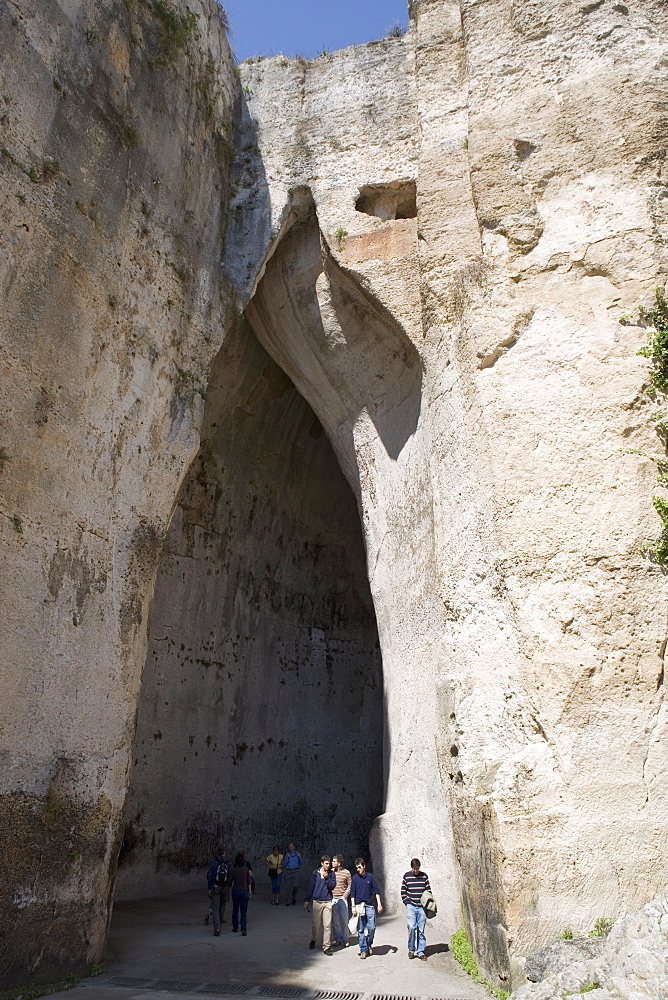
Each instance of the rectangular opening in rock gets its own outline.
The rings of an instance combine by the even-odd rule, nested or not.
[[[355,205],[357,211],[368,215],[375,216],[385,221],[400,219],[416,218],[417,214],[416,197],[416,182],[412,180],[400,180],[382,184],[375,184],[362,186]]]

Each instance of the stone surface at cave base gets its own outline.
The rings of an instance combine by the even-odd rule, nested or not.
[[[203,923],[207,902],[206,892],[187,892],[161,899],[117,904],[113,915],[104,975],[84,982],[71,993],[72,1000],[146,1000],[159,995],[162,1000],[170,994],[149,989],[124,989],[107,984],[118,976],[179,982],[240,984],[248,986],[284,985],[305,989],[350,990],[361,993],[422,997],[456,997],[465,1000],[482,1000],[488,995],[465,975],[445,947],[447,939],[436,918],[427,926],[427,963],[407,960],[405,916],[380,917],[375,942],[375,955],[362,963],[352,942],[347,949],[336,950],[331,958],[309,950],[310,918],[302,906],[303,892],[296,907],[271,907],[268,887],[261,886],[249,905],[247,938],[231,932],[231,906],[219,938]],[[173,993],[183,1000],[184,992]]]

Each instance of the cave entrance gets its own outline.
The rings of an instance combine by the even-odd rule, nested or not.
[[[318,419],[289,379],[262,348],[244,319],[229,333],[212,369],[199,452],[182,486],[163,551],[156,584],[139,708],[124,841],[119,858],[116,899],[147,897],[203,886],[203,871],[216,841],[222,840],[229,853],[242,849],[263,874],[263,860],[273,843],[294,840],[309,864],[322,852],[367,853],[370,826],[383,807],[383,696],[380,652],[357,504]]]

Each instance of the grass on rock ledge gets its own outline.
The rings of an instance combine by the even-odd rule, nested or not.
[[[26,984],[3,989],[0,989],[0,1000],[34,1000],[55,993],[71,990],[82,982],[82,976],[72,973],[66,979],[54,983],[40,984]],[[89,970],[88,977],[96,977],[104,973],[104,963],[98,963]]]
[[[654,367],[650,377],[654,388],[663,393],[668,395],[668,305],[664,291],[660,286],[655,286],[655,304],[651,309],[639,308],[639,321],[654,329],[648,336],[648,344],[639,350],[638,354],[652,360]],[[624,317],[619,321],[624,325],[628,325],[629,320]]]
[[[668,415],[665,410],[668,400],[668,302],[663,289],[658,284],[655,288],[655,302],[651,308],[639,307],[637,321],[628,316],[620,316],[619,323],[624,326],[639,325],[648,327],[648,343],[637,352],[641,356],[650,359],[653,366],[650,376],[651,386],[645,388],[646,394],[662,408],[653,418],[657,432],[665,447],[668,443]],[[668,500],[661,496],[654,495],[651,501],[661,520],[662,528],[661,533],[655,541],[644,546],[643,550],[653,562],[668,569]],[[659,475],[656,480],[663,486],[668,486],[668,459],[654,457],[634,449],[628,451],[650,459],[657,464]]]
[[[0,1000],[37,1000],[42,997],[58,992],[70,990],[77,986],[80,981],[79,977],[71,976],[66,980],[48,984],[27,984],[5,989],[0,989]]]

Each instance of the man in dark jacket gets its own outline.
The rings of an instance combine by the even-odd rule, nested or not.
[[[336,876],[331,870],[331,858],[325,855],[321,858],[320,868],[313,871],[311,875],[307,894],[304,904],[305,909],[311,902],[312,912],[312,936],[309,947],[315,949],[322,925],[324,955],[332,956],[332,892],[336,885]]]
[[[358,857],[355,862],[356,874],[352,877],[350,897],[353,909],[353,913],[358,919],[359,958],[364,959],[372,954],[372,950],[376,925],[376,911],[373,904],[375,899],[378,915],[383,912],[379,886],[373,874],[366,871],[366,863],[364,859]]]
[[[219,936],[221,931],[221,924],[226,922],[224,914],[228,898],[227,878],[231,867],[224,855],[224,845],[218,845],[216,853],[209,866],[207,873],[207,881],[209,896],[211,901],[214,929],[214,936]]]

